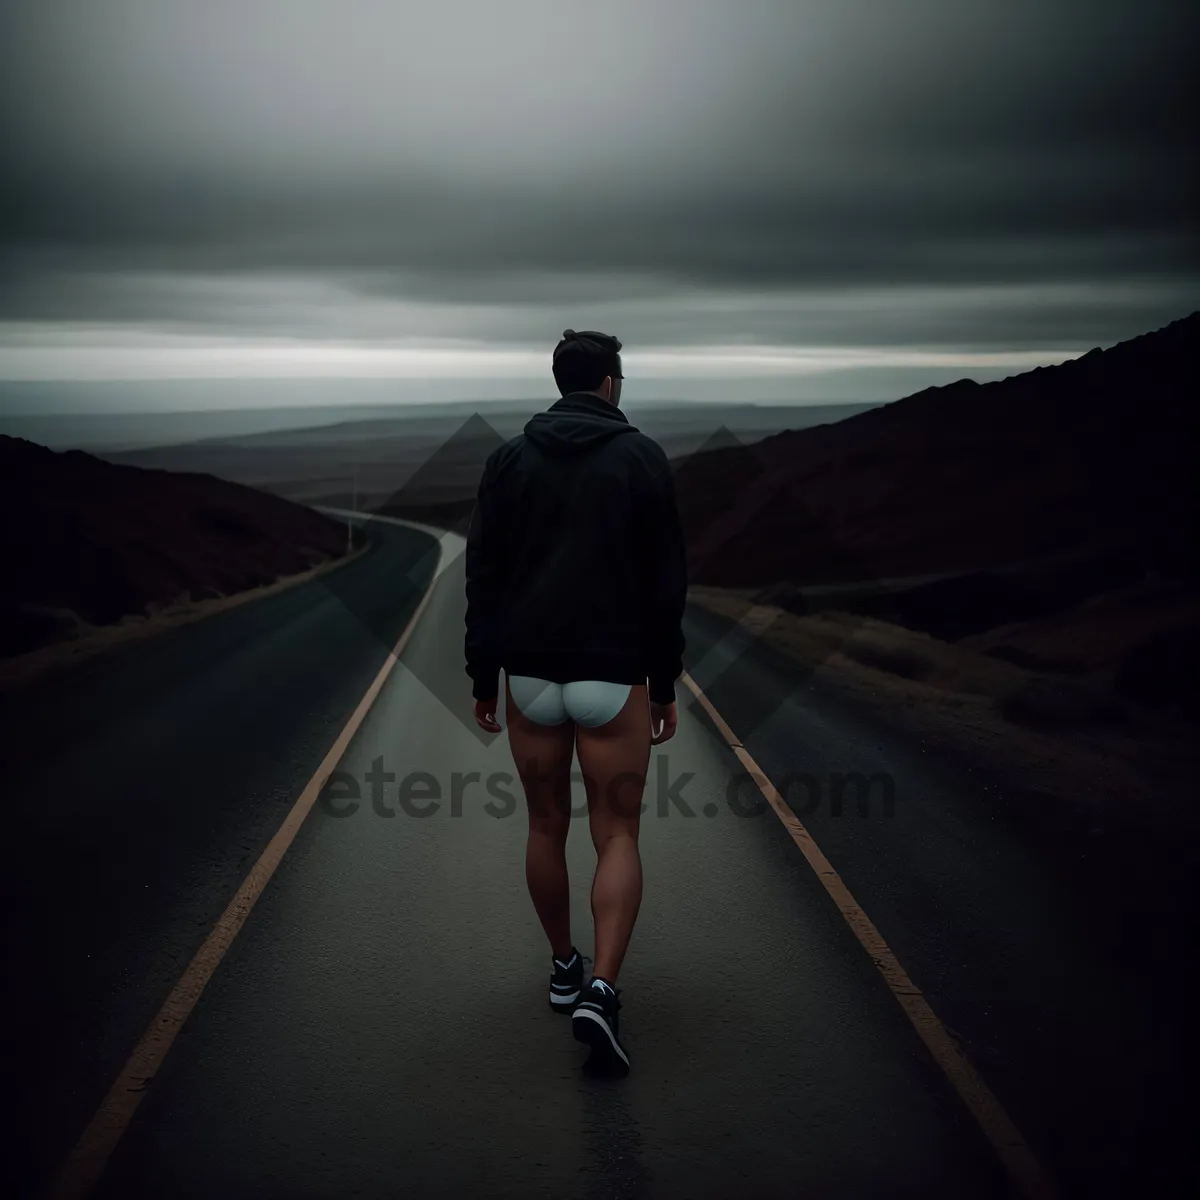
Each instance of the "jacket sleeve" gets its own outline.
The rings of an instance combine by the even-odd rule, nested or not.
[[[485,464],[467,534],[465,556],[466,625],[465,644],[466,670],[473,682],[473,697],[479,701],[497,698],[501,665],[499,640],[504,618],[505,593],[503,569],[505,560],[503,543],[504,525],[502,514],[498,510],[492,457]]]
[[[650,701],[665,704],[675,700],[675,682],[683,672],[682,656],[685,645],[682,624],[688,587],[686,548],[677,503],[673,476],[666,454],[656,445],[638,491],[640,503],[634,515],[636,528],[640,531],[643,594],[646,607],[644,625],[649,673],[648,688]]]

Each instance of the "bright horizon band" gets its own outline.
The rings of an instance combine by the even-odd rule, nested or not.
[[[150,331],[138,338],[104,329],[74,329],[69,337],[47,330],[29,331],[19,340],[0,327],[0,379],[12,382],[230,378],[497,378],[541,380],[546,374],[544,350],[503,348],[477,342],[418,346],[273,339],[245,339],[167,336]],[[799,377],[856,369],[1003,369],[1022,370],[1063,362],[1087,351],[1078,347],[979,351],[949,347],[724,345],[660,346],[628,350],[623,356],[631,379],[712,379],[772,376]]]

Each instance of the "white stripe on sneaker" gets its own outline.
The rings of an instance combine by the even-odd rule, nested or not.
[[[609,1025],[602,1015],[591,1008],[582,1006],[576,1008],[573,1016],[573,1020],[590,1020],[599,1026],[604,1032],[613,1051],[628,1067],[629,1059],[616,1040]]]

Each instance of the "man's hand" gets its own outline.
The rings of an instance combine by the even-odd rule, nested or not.
[[[499,699],[495,697],[489,700],[475,700],[474,705],[474,715],[479,726],[489,733],[500,733],[503,729],[496,719],[496,712]]]
[[[667,705],[650,702],[652,745],[659,744],[668,740],[675,735],[677,724],[677,703],[673,701]]]

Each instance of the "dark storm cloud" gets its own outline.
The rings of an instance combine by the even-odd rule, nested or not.
[[[70,264],[98,269],[267,270],[373,274],[376,286],[386,286],[387,271],[410,275],[436,295],[475,295],[480,275],[546,271],[644,272],[704,284],[755,284],[1067,279],[1146,271],[1172,273],[1193,266],[1196,240],[1188,181],[1162,182],[1168,170],[1145,152],[1129,151],[1094,162],[1062,156],[976,155],[968,162],[912,155],[884,170],[881,154],[862,166],[825,162],[822,176],[775,193],[719,180],[675,195],[606,195],[591,189],[569,198],[509,195],[497,188],[464,195],[450,186],[417,190],[394,183],[365,188],[349,181],[337,196],[257,196],[230,185],[226,195],[206,195],[203,183],[49,187],[11,216],[11,270]]]
[[[287,298],[322,281],[370,305],[387,300],[517,308],[511,321],[477,311],[478,331],[512,338],[542,327],[529,312],[585,295],[602,304],[622,298],[629,314],[699,292],[987,285],[1107,287],[1138,311],[1134,283],[1157,279],[1173,298],[1197,281],[1195,121],[1187,90],[1197,42],[1195,6],[1160,0],[1127,3],[945,0],[737,3],[679,0],[609,5],[445,3],[431,5],[265,3],[185,5],[151,1],[78,7],[9,2],[1,15],[0,149],[4,178],[0,240],[0,318],[33,321],[94,319],[344,335]],[[1032,292],[1025,307],[982,308],[956,326],[980,339],[1019,335],[1040,303]],[[778,337],[788,308],[736,319],[738,336]],[[820,321],[820,336],[853,340],[864,307],[841,328]],[[212,276],[244,282],[241,302]],[[893,320],[889,337],[920,333]]]

